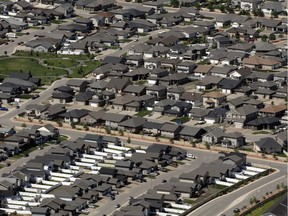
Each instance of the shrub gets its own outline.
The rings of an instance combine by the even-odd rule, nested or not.
[[[22,127],[27,127],[26,123],[22,123],[21,126]]]
[[[127,143],[131,143],[131,138],[129,137],[128,136]]]

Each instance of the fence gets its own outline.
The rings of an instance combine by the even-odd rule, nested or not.
[[[154,142],[166,144],[174,144],[179,146],[188,147],[192,147],[192,146],[189,141],[181,140],[172,140],[167,138],[159,137],[153,137],[145,135],[138,134],[134,134],[129,132],[123,132],[123,134],[116,130],[111,130],[110,133],[111,136],[124,137],[130,137],[130,139],[136,139],[150,142]],[[40,125],[47,124],[51,124],[56,127],[60,127],[59,126],[56,122],[52,121],[42,120],[41,121],[34,119],[30,119],[23,117],[16,117],[18,118],[13,118],[18,121],[36,124]],[[220,152],[218,151],[227,152],[233,152],[236,150],[232,149],[223,147],[215,146],[210,146],[210,150]],[[88,127],[88,131],[97,133],[106,134],[107,134],[107,132],[103,127],[99,127],[95,126],[97,127]],[[63,123],[61,127],[63,128],[72,129],[70,128],[75,129],[81,131],[85,131],[85,128],[81,125],[75,125],[75,128],[72,128],[70,124],[66,123]],[[258,157],[262,157],[262,153],[258,153],[254,152],[239,150],[238,152],[247,154],[249,156]],[[206,150],[207,150],[206,146],[202,143],[202,144],[197,143],[196,145],[195,143],[195,148]],[[278,155],[277,160],[285,162],[287,162],[287,157],[279,157]],[[273,155],[265,155],[265,158],[276,160],[275,159]]]

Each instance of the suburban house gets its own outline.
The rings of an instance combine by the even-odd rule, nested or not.
[[[267,154],[276,153],[281,153],[282,151],[282,147],[275,139],[271,138],[263,138],[258,141],[255,141],[254,144],[254,150],[258,152],[269,153]]]

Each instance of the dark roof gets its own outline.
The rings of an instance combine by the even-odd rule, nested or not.
[[[120,123],[119,126],[127,127],[131,128],[135,128],[140,127],[144,125],[146,121],[146,119],[141,117],[133,117],[129,119]]]
[[[271,148],[280,147],[281,149],[281,145],[274,139],[269,137],[265,138],[263,138],[258,141],[255,142],[255,143],[260,149],[264,148],[267,149]]]
[[[151,129],[155,129],[160,130],[163,125],[163,123],[153,122],[148,121],[144,123],[143,128]]]
[[[76,109],[72,110],[62,114],[59,115],[66,118],[80,118],[86,115],[90,112],[91,112],[91,111],[84,109]]]
[[[89,91],[85,91],[87,92],[82,92],[75,96],[76,101],[85,102],[92,99],[92,98],[95,94],[95,92]]]
[[[116,122],[120,123],[121,122],[128,117],[127,116],[127,115],[112,113],[105,113],[103,116],[102,120],[107,121]]]
[[[224,79],[221,80],[218,85],[221,87],[219,88],[226,89],[230,89],[232,90],[236,88],[241,84],[241,80],[233,80],[224,78]]]
[[[160,130],[162,131],[173,132],[173,133],[181,130],[181,126],[179,125],[168,123],[164,123]]]

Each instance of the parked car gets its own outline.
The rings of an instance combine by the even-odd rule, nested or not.
[[[162,180],[162,183],[166,183],[168,181],[166,180]]]
[[[8,108],[4,107],[0,107],[0,111],[8,111]]]
[[[11,163],[7,163],[6,165],[7,167],[11,166]]]
[[[118,204],[114,207],[116,208],[120,208],[121,206],[122,205]]]
[[[197,157],[195,155],[191,154],[187,154],[187,158],[196,159]]]
[[[32,96],[32,98],[33,100],[40,97],[39,94],[36,94]]]
[[[235,213],[239,213],[240,211],[240,209],[238,208],[236,208],[232,211]]]

